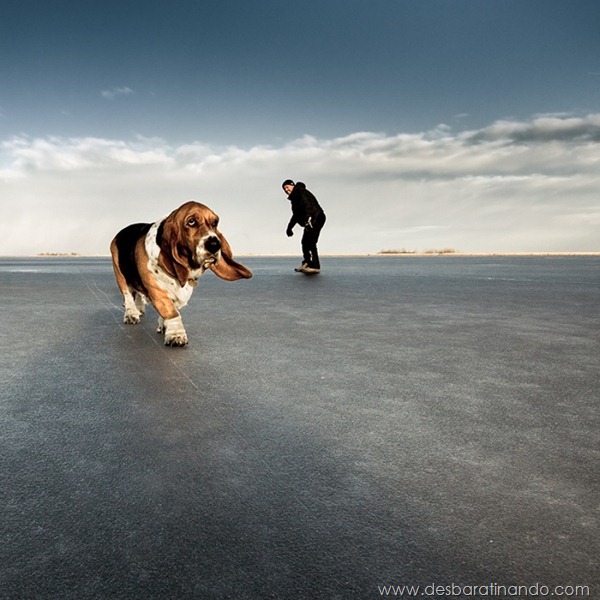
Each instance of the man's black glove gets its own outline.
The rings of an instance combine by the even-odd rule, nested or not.
[[[293,235],[293,229],[288,227],[286,231],[286,235],[289,237],[292,237]]]

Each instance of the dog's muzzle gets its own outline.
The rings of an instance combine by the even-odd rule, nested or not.
[[[210,236],[212,237],[207,238],[204,244],[205,249],[207,253],[216,254],[221,248],[221,243],[218,237],[214,236]]]
[[[206,267],[216,263],[220,256],[219,255],[221,248],[221,242],[217,236],[209,236],[204,242],[204,250],[205,258],[203,264]]]

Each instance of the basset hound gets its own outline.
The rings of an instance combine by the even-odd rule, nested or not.
[[[178,310],[187,304],[200,276],[208,269],[224,280],[230,281],[252,277],[251,271],[233,259],[231,247],[218,228],[219,218],[209,207],[191,200],[179,207],[165,218],[152,224],[146,223],[133,224],[120,231],[112,241],[110,247],[115,276],[124,300],[124,323],[131,324],[139,323],[149,299],[159,315],[157,332],[164,333],[164,343],[168,346],[185,346],[189,341]]]

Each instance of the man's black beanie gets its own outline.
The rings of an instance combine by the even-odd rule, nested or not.
[[[283,188],[287,185],[295,186],[295,185],[294,181],[290,179],[286,179],[282,184],[282,188]]]

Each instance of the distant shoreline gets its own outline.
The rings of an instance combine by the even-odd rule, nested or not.
[[[600,256],[600,251],[594,252],[578,252],[574,251],[572,252],[494,252],[468,253],[454,252],[450,253],[444,252],[426,252],[404,253],[379,253],[370,256],[415,257],[485,257],[502,256],[511,257],[530,256],[534,257],[553,256]]]
[[[377,258],[381,257],[404,258],[421,258],[442,257],[446,258],[491,257],[566,257],[570,256],[579,257],[593,257],[600,256],[600,251],[594,252],[583,252],[573,251],[571,252],[451,252],[384,252],[361,254],[320,254],[324,258]],[[0,259],[34,258],[41,259],[70,258],[74,259],[105,258],[110,258],[110,254],[99,254],[49,253],[28,255],[2,255]],[[249,254],[239,253],[236,257],[253,258],[295,258],[297,254]]]

